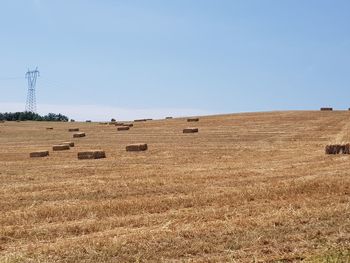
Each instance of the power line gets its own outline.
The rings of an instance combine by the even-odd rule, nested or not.
[[[0,77],[0,81],[3,80],[23,80],[23,77]]]

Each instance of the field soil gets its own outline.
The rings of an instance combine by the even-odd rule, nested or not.
[[[262,262],[325,262],[326,255],[335,251],[342,253],[350,247],[350,155],[325,155],[326,144],[350,142],[350,111],[321,112],[301,111],[297,112],[279,112],[253,113],[200,117],[199,122],[188,122],[183,118],[137,122],[127,131],[118,131],[116,126],[94,123],[0,122],[0,262]],[[78,160],[77,152],[88,150],[105,150],[107,159]],[[52,152],[52,145],[74,140],[75,147],[67,151]],[[148,143],[148,150],[143,152],[126,152],[125,146],[134,143]],[[36,150],[50,150],[50,156],[41,158],[30,158],[29,153]],[[73,133],[67,130],[76,127],[87,136],[73,139]],[[198,133],[184,134],[183,129],[190,127],[200,128]]]

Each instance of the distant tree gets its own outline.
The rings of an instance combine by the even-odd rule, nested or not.
[[[116,119],[112,118],[111,121],[112,122],[116,122]]]
[[[11,113],[8,112],[4,113],[0,113],[0,120],[13,121],[24,121],[28,120],[35,121],[68,121],[68,117],[61,114],[48,113],[50,114],[43,116],[42,116],[36,113],[30,112],[17,112]]]

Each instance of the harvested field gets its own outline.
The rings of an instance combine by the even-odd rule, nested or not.
[[[350,240],[350,155],[325,155],[325,146],[331,144],[343,144],[349,142],[350,116],[348,111],[319,112],[287,112],[255,113],[202,117],[196,125],[201,131],[195,136],[189,136],[180,132],[188,119],[158,120],[139,123],[127,133],[117,133],[114,126],[102,126],[97,123],[74,122],[76,126],[90,135],[77,143],[70,151],[53,152],[46,158],[30,158],[29,153],[39,149],[49,149],[56,143],[69,140],[69,123],[21,122],[6,122],[0,126],[0,262],[260,262],[318,262],[327,255],[336,255],[348,251]],[[78,160],[77,153],[91,149],[104,149],[107,158],[95,160]],[[141,154],[134,154],[125,151],[126,145],[146,141],[150,148]],[[49,133],[44,130],[48,124],[55,128]]]

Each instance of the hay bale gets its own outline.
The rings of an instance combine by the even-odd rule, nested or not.
[[[61,144],[59,145],[55,145],[52,147],[53,151],[58,151],[69,150],[70,148],[71,147],[67,144]]]
[[[106,158],[106,155],[104,151],[100,150],[92,150],[90,151],[78,152],[78,159],[97,159]]]
[[[350,144],[349,143],[344,145],[343,146],[343,154],[350,154]]]
[[[130,129],[130,127],[126,126],[120,126],[122,127],[118,127],[117,130],[120,131],[125,131]]]
[[[122,122],[116,122],[112,125],[118,126],[122,126],[125,124]]]
[[[87,135],[83,132],[79,132],[81,133],[77,133],[73,134],[73,138],[79,138],[84,137]]]
[[[199,120],[199,118],[189,118],[188,117],[187,122],[198,122]]]
[[[75,145],[75,143],[70,141],[71,142],[63,142],[62,145],[68,145],[70,147],[74,147]]]
[[[53,130],[53,127],[47,127],[46,130]]]
[[[128,127],[133,127],[133,124],[131,123],[125,123],[121,126]]]
[[[329,107],[323,107],[319,110],[324,111],[333,111],[333,108]]]
[[[185,128],[184,130],[183,128],[183,133],[198,133],[199,129],[198,131],[198,128]]]
[[[49,151],[43,150],[45,151],[39,151],[31,152],[30,154],[30,158],[40,157],[44,157],[49,156]]]
[[[140,144],[131,144],[126,146],[126,151],[146,151],[148,149],[148,145],[144,143]]]
[[[325,148],[325,153],[328,154],[339,154],[340,150],[340,145],[327,145]]]
[[[173,119],[173,117],[166,117],[165,119],[170,120],[168,119]]]
[[[328,154],[350,154],[350,144],[342,144],[344,145],[339,144],[336,144],[332,145],[327,145],[325,148],[325,153]]]
[[[69,128],[68,131],[71,132],[78,132],[79,130],[79,128]]]
[[[146,122],[148,120],[146,119],[138,119],[134,120],[134,122]]]

